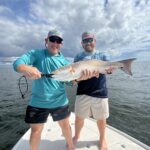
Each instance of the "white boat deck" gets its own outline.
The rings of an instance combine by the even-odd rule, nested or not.
[[[150,150],[150,147],[140,142],[124,133],[112,127],[108,126],[107,125],[106,134],[107,140],[108,142],[109,150]],[[63,138],[61,130],[57,123],[52,121],[51,117],[49,117],[47,122],[44,127],[44,129],[42,133],[42,139],[41,141],[39,150],[66,150],[66,145],[64,137]],[[91,119],[87,119],[86,118],[84,127],[81,133],[81,137],[80,137],[79,141],[76,146],[76,150],[99,150],[99,143],[98,145],[99,134],[95,121]],[[29,144],[30,128],[25,134],[18,142],[14,147],[12,150],[29,150]],[[70,119],[71,126],[72,128],[73,134],[74,136],[74,115],[72,112]]]

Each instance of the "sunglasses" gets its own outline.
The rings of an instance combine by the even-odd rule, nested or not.
[[[88,38],[83,40],[82,39],[83,44],[86,44],[91,43],[95,40],[92,38]]]
[[[63,40],[60,38],[56,36],[51,36],[50,38],[49,36],[49,41],[53,43],[57,42],[55,43],[60,44],[61,44]]]

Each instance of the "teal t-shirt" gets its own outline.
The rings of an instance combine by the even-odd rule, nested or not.
[[[64,83],[59,81],[56,81],[50,78],[42,77],[42,78],[35,80],[32,81],[32,94],[28,105],[41,108],[54,108],[66,105],[67,103],[68,105],[68,99],[65,90]],[[67,65],[71,63],[60,53],[56,55],[51,55],[46,48],[42,50],[31,50],[16,60],[13,64],[14,70],[17,71],[16,69],[18,65],[22,64],[31,65],[35,67],[41,72],[45,74],[48,74],[57,69],[65,65]]]

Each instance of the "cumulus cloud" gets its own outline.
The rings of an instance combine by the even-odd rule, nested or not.
[[[97,39],[97,49],[102,50],[118,49],[119,51],[127,49],[134,50],[145,48],[145,47],[150,48],[149,42],[150,38],[150,30],[149,25],[150,21],[149,17],[150,13],[150,5],[148,0],[103,0],[95,0],[91,1],[87,0],[60,0],[41,0],[43,1],[35,0],[31,0],[29,4],[28,19],[18,15],[13,20],[13,11],[8,7],[4,6],[0,6],[0,55],[7,56],[17,56],[32,48],[40,48],[44,47],[44,39],[47,34],[48,30],[55,28],[59,29],[63,33],[64,37],[64,44],[63,53],[67,56],[73,56],[81,50],[80,39],[82,32],[86,31],[90,31],[94,33]],[[118,52],[116,50],[116,55]]]

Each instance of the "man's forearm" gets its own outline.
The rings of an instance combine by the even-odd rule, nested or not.
[[[41,72],[35,67],[23,64],[21,64],[17,66],[16,71],[20,73],[22,73],[27,77],[31,79],[36,79],[41,78]]]
[[[17,69],[17,72],[22,73],[27,71],[28,70],[30,66],[28,66],[24,64],[19,64],[21,65],[18,65],[16,69]]]

